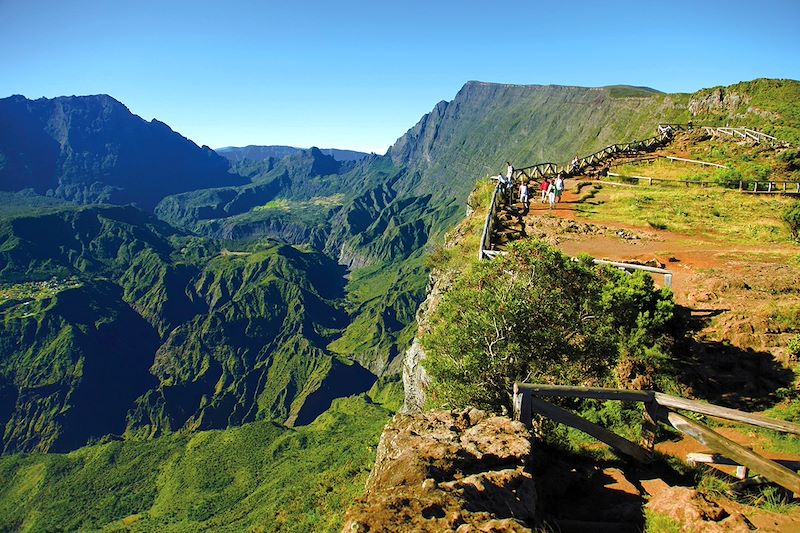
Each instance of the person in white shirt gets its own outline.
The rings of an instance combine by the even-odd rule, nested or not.
[[[549,201],[549,207],[550,209],[554,208],[556,201],[556,192],[555,181],[549,183],[547,192]]]
[[[529,208],[529,196],[528,185],[526,181],[521,181],[519,189],[519,200],[523,205],[526,210]]]
[[[555,187],[556,191],[556,202],[560,201],[560,199],[564,189],[564,181],[560,173],[556,178],[554,182]]]

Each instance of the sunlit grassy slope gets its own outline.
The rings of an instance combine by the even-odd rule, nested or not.
[[[788,198],[747,195],[719,188],[643,187],[632,189],[607,186],[592,201],[578,205],[579,215],[587,220],[613,222],[646,228],[652,228],[699,236],[710,236],[733,243],[754,244],[790,242],[790,235],[788,229],[781,219],[782,210],[794,201]]]
[[[85,447],[68,454],[19,454],[0,458],[0,530],[49,531],[99,530],[104,531],[334,531],[338,530],[344,510],[361,491],[374,458],[374,448],[391,412],[362,396],[336,401],[331,409],[309,426],[294,431],[265,420],[222,431],[206,431],[187,435],[177,434],[148,441],[123,441]]]

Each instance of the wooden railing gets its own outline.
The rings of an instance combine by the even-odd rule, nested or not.
[[[676,410],[682,410],[743,423],[791,434],[800,435],[800,425],[759,415],[657,392],[593,387],[580,387],[539,384],[515,383],[513,391],[514,417],[530,427],[533,412],[575,428],[607,444],[616,450],[642,462],[651,462],[656,422],[661,422],[698,441],[735,464],[748,468],[796,494],[800,494],[800,475],[775,461],[769,460],[714,431],[703,424],[680,415]],[[644,445],[638,444],[624,438],[567,410],[541,399],[541,397],[560,397],[641,402],[644,406]]]
[[[639,270],[651,273],[660,274],[664,275],[664,285],[669,288],[671,288],[673,275],[672,271],[665,269],[636,264],[612,261],[597,259],[593,259],[593,264],[599,264],[608,265],[631,272]]]
[[[796,181],[754,181],[738,180],[738,191],[743,193],[772,194],[780,194],[793,195],[800,194],[800,182]],[[736,182],[723,183],[718,181],[698,180],[686,180],[667,178],[659,178],[647,176],[630,175],[608,172],[606,176],[628,180],[647,181],[648,185],[661,183],[690,186],[711,187],[716,186],[731,189],[737,189]]]
[[[659,133],[658,135],[647,139],[610,145],[575,161],[562,166],[549,162],[516,169],[512,175],[515,180],[525,179],[529,181],[542,179],[562,174],[566,176],[574,175],[587,168],[598,165],[613,156],[653,151],[654,149],[664,145],[670,138],[669,133]]]
[[[502,196],[501,184],[499,181],[493,191],[489,208],[485,220],[479,248],[478,260],[490,259],[496,256],[498,253],[492,250],[491,236],[493,231],[496,212],[500,197]]]
[[[754,129],[745,127],[724,127],[687,124],[673,123],[663,123],[658,125],[658,130],[661,131],[667,127],[674,131],[690,131],[696,129],[702,129],[713,136],[728,136],[747,140],[751,140],[757,143],[766,142],[774,144],[779,142],[777,138]]]
[[[759,131],[744,127],[719,127],[703,126],[702,128],[708,133],[714,136],[722,135],[747,140],[751,140],[757,143],[765,142],[772,143],[777,143],[779,139]]]

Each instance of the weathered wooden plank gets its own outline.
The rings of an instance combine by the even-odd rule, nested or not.
[[[620,262],[597,259],[593,259],[593,263],[598,264],[603,264],[625,269],[628,270],[640,270],[648,272],[667,275],[673,273],[670,270],[642,265]]]
[[[497,203],[497,197],[500,190],[500,184],[498,183],[494,190],[485,221],[478,253],[478,260],[480,261],[486,258],[484,253],[487,248],[489,248],[491,236],[491,232]]]
[[[649,402],[654,400],[654,394],[650,391],[642,391],[596,387],[563,386],[559,385],[539,384],[519,383],[514,385],[520,390],[531,393],[536,396],[554,396],[608,400],[619,400],[628,401]]]
[[[658,392],[654,392],[655,400],[659,405],[673,409],[680,409],[725,419],[731,420],[778,431],[800,435],[800,424],[769,418],[762,415],[749,413],[708,403],[678,397]]]
[[[674,412],[669,412],[666,416],[666,422],[680,432],[689,436],[713,450],[764,476],[796,494],[800,494],[800,477],[796,473],[781,465],[763,457],[706,427],[702,424],[688,419]]]
[[[610,446],[614,449],[644,463],[649,463],[653,459],[646,450],[638,445],[576,415],[565,409],[539,399],[530,397],[532,410],[556,422],[564,424],[579,430]]]
[[[719,454],[704,453],[698,452],[687,453],[687,460],[690,464],[695,463],[714,464],[726,466],[741,466],[739,463]],[[800,461],[796,461],[777,459],[773,461],[784,466],[793,471],[800,470]]]
[[[713,166],[719,168],[728,168],[727,166],[714,163],[695,160],[670,156],[666,156],[666,159],[686,162],[703,165],[708,166]]]

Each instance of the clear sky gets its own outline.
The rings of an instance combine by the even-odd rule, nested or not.
[[[106,93],[116,98],[145,119],[157,118],[197,143],[214,147],[271,144],[347,148],[381,153],[440,100],[450,100],[468,79],[505,83],[598,86],[614,84],[646,85],[664,91],[687,91],[761,77],[800,79],[800,0],[618,2],[426,0],[318,1],[293,0],[248,2],[117,0],[0,0],[0,98],[18,93],[30,98]]]

